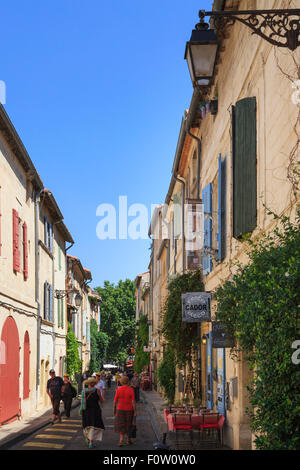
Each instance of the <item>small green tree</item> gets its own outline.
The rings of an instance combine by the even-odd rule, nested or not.
[[[75,378],[75,374],[81,372],[81,368],[82,366],[81,361],[79,355],[78,346],[78,342],[74,333],[72,329],[72,327],[70,323],[68,323],[66,340],[67,342],[67,346],[66,350],[67,354],[67,372],[73,380]]]
[[[109,339],[107,334],[101,331],[98,331],[97,323],[95,319],[92,319],[90,325],[91,349],[91,358],[89,366],[90,373],[96,372],[102,369],[103,362],[106,349],[108,345]]]
[[[106,349],[104,360],[110,362],[114,361],[116,362],[125,363],[128,356],[128,345],[134,344],[135,334],[135,282],[128,279],[124,281],[120,280],[117,285],[105,280],[103,287],[97,287],[96,290],[102,298],[101,311],[101,331],[105,332],[109,338],[109,342]]]
[[[144,352],[144,346],[148,346],[149,342],[149,327],[147,323],[147,317],[143,316],[139,322],[139,329],[137,333],[137,340],[136,338],[137,344],[135,353],[134,364],[134,369],[137,373],[141,373],[145,368],[146,366],[150,364],[150,352]]]

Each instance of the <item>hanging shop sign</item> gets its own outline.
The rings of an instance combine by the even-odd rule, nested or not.
[[[195,293],[184,293],[181,295],[182,299],[182,321],[191,323],[206,322],[211,322],[211,311],[210,306],[211,300],[211,296],[209,293],[197,292]]]
[[[212,347],[215,348],[231,348],[235,346],[235,338],[226,331],[225,325],[221,322],[212,322]]]

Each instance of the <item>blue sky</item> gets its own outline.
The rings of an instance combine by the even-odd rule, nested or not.
[[[64,220],[75,241],[69,253],[80,258],[83,265],[92,271],[93,279],[92,286],[102,285],[104,280],[134,279],[136,275],[148,269],[150,240],[99,240],[96,235],[96,226],[100,219],[96,215],[96,208],[103,203],[114,204],[117,210],[119,196],[128,196],[128,205],[136,203],[145,204],[150,209],[149,205],[164,202],[171,176],[171,170],[183,112],[189,106],[193,90],[184,56],[185,44],[198,20],[198,9],[210,10],[212,1],[194,0],[156,0],[149,2],[142,0],[88,0],[46,0],[12,0],[1,3],[0,9],[2,41],[0,79],[6,83],[6,109],[41,177],[46,188],[52,191],[64,216]]]

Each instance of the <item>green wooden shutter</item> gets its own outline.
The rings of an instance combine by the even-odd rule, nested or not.
[[[60,271],[62,267],[61,260],[61,248],[59,245],[58,249],[59,261],[59,269]]]
[[[58,314],[58,327],[60,327],[61,323],[61,315],[60,311],[61,305],[61,299],[58,298],[57,300]]]
[[[62,298],[61,301],[61,327],[64,328],[64,298]]]
[[[233,202],[233,237],[238,238],[245,234],[254,230],[257,224],[257,158],[256,101],[256,97],[252,98],[247,98],[237,102],[235,107],[233,107]]]

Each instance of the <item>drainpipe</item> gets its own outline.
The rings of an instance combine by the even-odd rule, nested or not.
[[[35,208],[35,299],[37,303],[38,312],[37,321],[37,356],[36,379],[36,408],[38,408],[39,395],[40,377],[40,340],[41,318],[41,308],[39,296],[39,204],[38,199],[42,191],[35,193],[35,202],[34,200]]]
[[[197,177],[197,200],[200,200],[200,180],[201,162],[201,158],[202,146],[201,139],[196,136],[197,135],[192,134],[185,123],[186,131],[187,134],[192,138],[196,140],[197,140],[197,154],[198,158]]]
[[[179,178],[173,174],[173,178],[177,181],[182,185],[182,259],[183,275],[185,272],[185,229],[184,231],[185,225],[185,181]]]

